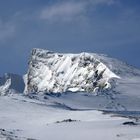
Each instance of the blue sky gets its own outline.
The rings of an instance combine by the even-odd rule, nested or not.
[[[29,58],[30,52],[32,48],[45,48],[57,52],[68,52],[77,53],[85,51],[90,52],[103,53],[113,57],[117,58],[130,64],[136,67],[140,68],[140,0],[1,0],[0,3],[0,67],[0,76],[6,72],[14,73],[23,74],[27,72],[27,65]]]

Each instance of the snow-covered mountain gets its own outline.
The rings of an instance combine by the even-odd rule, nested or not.
[[[15,93],[13,92],[18,93],[23,93],[25,86],[24,81],[22,77],[22,76],[15,74],[7,73],[2,77],[0,77],[0,95],[4,95],[10,93]]]
[[[97,58],[95,54],[86,53],[74,54],[66,54],[54,53],[50,51],[46,50],[38,49],[33,49],[32,52],[29,64],[29,69],[27,75],[27,90],[26,90],[28,93],[33,92],[47,92],[60,93],[68,91],[77,92],[75,91],[80,91],[93,92],[101,90],[110,89],[111,87],[111,79],[119,79],[120,77],[118,76],[113,72],[101,61]]]
[[[139,134],[140,124],[139,120],[140,118],[140,70],[139,70],[120,61],[104,55],[92,53],[70,54],[66,54],[54,53],[46,50],[38,49],[33,49],[30,58],[28,71],[26,75],[22,76],[14,74],[6,74],[0,78],[0,94],[5,96],[0,96],[0,139],[25,140],[30,139],[47,140],[45,139],[60,140],[75,140],[79,139],[84,140],[91,140],[93,139],[98,140],[105,139],[110,140],[125,139],[136,140],[140,139],[140,132]],[[103,110],[105,114],[102,113]],[[108,114],[108,112],[113,114]],[[22,93],[24,94],[17,94]]]
[[[128,65],[125,63],[113,58],[104,55],[92,53],[70,54],[66,54],[54,53],[47,50],[37,49],[33,49],[30,58],[28,71],[25,76],[21,76],[14,74],[6,74],[0,78],[0,94],[5,95],[9,93],[24,93],[28,94],[33,92],[36,93],[63,93],[59,99],[56,99],[56,102],[60,102],[72,107],[77,108],[77,106],[81,108],[85,108],[107,110],[140,110],[140,70]],[[77,94],[73,94],[70,92],[77,92]],[[71,91],[67,94],[63,94],[67,92],[67,91]],[[83,95],[80,95],[82,91]],[[83,96],[84,94],[89,96]]]
[[[64,93],[58,98],[51,98],[52,101],[64,104],[73,108],[89,109],[112,110],[135,110],[140,111],[140,70],[128,65],[125,63],[113,58],[111,58],[105,55],[92,53],[68,54],[63,54],[51,52],[47,50],[37,49],[33,49],[31,55],[29,62],[29,66],[27,74],[23,76],[21,76],[14,74],[6,74],[0,78],[0,94],[3,95],[10,93],[24,93],[28,94],[33,92],[34,93],[56,93]]]
[[[60,98],[55,99],[51,99],[56,102],[61,102],[61,103],[75,108],[79,107],[80,108],[90,109],[111,110],[140,110],[140,70],[128,65],[125,63],[113,58],[111,58],[105,55],[92,53],[70,54],[63,54],[51,52],[47,50],[37,49],[33,49],[31,55],[29,63],[29,67],[28,72],[24,78],[26,82],[25,91],[27,94],[32,92],[37,93],[62,93]],[[73,92],[77,92],[77,94],[70,93]],[[70,91],[68,94],[66,91]],[[67,94],[64,94],[65,91]],[[86,94],[86,96],[82,95]]]

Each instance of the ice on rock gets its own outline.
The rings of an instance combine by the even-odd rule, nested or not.
[[[93,54],[88,53],[72,54],[63,54],[51,52],[47,50],[39,49],[33,49],[32,52],[29,64],[29,70],[28,68],[27,78],[26,91],[27,93],[34,92],[50,92],[54,93],[70,91],[74,92],[79,91],[86,91],[95,92],[95,89],[99,89],[102,90],[107,89],[111,87],[110,80],[111,79],[115,78],[119,78],[119,76],[118,76],[114,73]]]

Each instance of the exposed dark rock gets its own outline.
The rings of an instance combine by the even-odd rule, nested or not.
[[[81,120],[74,120],[70,119],[66,119],[64,120],[55,122],[57,123],[70,122],[76,122]]]
[[[124,122],[123,125],[136,125],[138,124],[132,121],[129,122]]]

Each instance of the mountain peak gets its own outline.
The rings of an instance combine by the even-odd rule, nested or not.
[[[95,92],[99,90],[103,90],[111,88],[111,85],[110,80],[116,78],[121,78],[114,73],[103,63],[98,59],[97,60],[96,55],[84,52],[82,53],[77,54],[73,54],[55,53],[51,51],[36,48],[32,50],[31,57],[29,64],[29,69],[27,75],[27,92],[52,92],[56,93],[59,92],[74,91],[72,92],[80,91]]]

